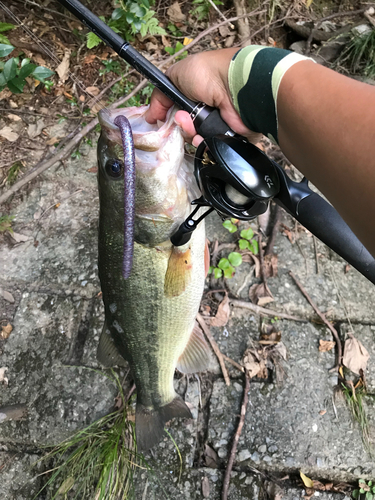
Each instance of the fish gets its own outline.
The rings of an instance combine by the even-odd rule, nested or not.
[[[184,153],[184,140],[181,129],[174,121],[175,109],[170,110],[165,121],[152,125],[147,123],[144,116],[148,107],[142,106],[108,111],[103,109],[99,114],[101,133],[98,143],[98,180],[100,205],[99,226],[99,252],[98,267],[105,312],[105,321],[98,348],[98,359],[105,366],[128,362],[137,390],[135,425],[137,449],[143,451],[150,449],[163,438],[165,423],[175,417],[191,417],[191,412],[181,397],[175,392],[173,380],[176,367],[181,373],[194,373],[206,370],[210,360],[210,350],[201,332],[195,325],[209,265],[209,257],[204,222],[200,223],[188,243],[180,247],[173,246],[170,237],[191,212],[191,203],[199,194],[190,159]],[[134,195],[129,201],[124,193],[129,183],[134,181]],[[130,124],[134,146],[134,158],[129,151],[129,127],[126,122]],[[132,167],[132,157],[135,161],[135,176],[126,170]],[[135,216],[133,226],[129,229],[130,212]]]

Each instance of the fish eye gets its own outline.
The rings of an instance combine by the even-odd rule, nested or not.
[[[108,175],[113,178],[119,178],[122,174],[124,165],[122,161],[117,159],[109,159],[106,163],[105,165],[105,169]]]

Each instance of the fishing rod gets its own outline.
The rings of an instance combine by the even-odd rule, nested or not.
[[[214,210],[223,218],[232,217],[241,220],[250,220],[266,211],[269,203],[272,199],[305,227],[373,283],[375,284],[375,260],[334,208],[318,194],[311,190],[305,177],[300,183],[290,179],[279,164],[269,158],[259,149],[244,138],[234,133],[221,117],[219,110],[204,103],[197,103],[189,99],[172,83],[170,79],[88,9],[77,0],[57,0],[114,51],[182,109],[190,114],[196,130],[204,139],[197,149],[195,157],[195,176],[202,196],[191,203],[197,207],[170,239],[175,246],[180,246],[188,242],[192,233],[205,215]],[[208,207],[207,212],[197,220],[193,218],[200,207]]]

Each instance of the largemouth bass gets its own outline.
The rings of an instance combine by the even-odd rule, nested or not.
[[[200,224],[193,234],[189,243],[182,247],[172,247],[170,237],[191,211],[191,201],[199,195],[191,166],[184,157],[184,141],[180,129],[174,122],[174,112],[170,113],[165,123],[150,126],[143,117],[146,107],[99,112],[99,119],[102,130],[98,145],[98,177],[100,201],[99,242],[99,274],[105,308],[105,322],[98,352],[99,361],[108,366],[115,357],[114,348],[128,361],[137,388],[136,429],[137,446],[139,450],[149,449],[162,438],[165,423],[174,417],[192,417],[185,403],[175,392],[173,383],[175,368],[186,374],[205,370],[209,361],[209,347],[194,326],[203,290],[208,261],[204,224]],[[124,241],[124,171],[124,139],[129,132],[116,126],[121,115],[126,116],[131,125],[135,148],[135,213],[133,263],[129,278],[125,279],[122,274]]]

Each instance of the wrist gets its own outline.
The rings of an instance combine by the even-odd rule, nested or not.
[[[308,58],[286,50],[254,45],[241,49],[233,58],[228,69],[228,84],[233,104],[247,127],[253,131],[262,133],[274,142],[278,143],[278,127],[277,102],[280,85],[285,75],[291,67],[301,61],[313,61]]]

